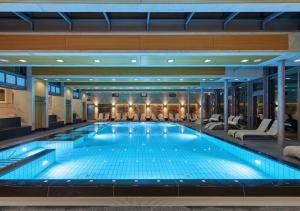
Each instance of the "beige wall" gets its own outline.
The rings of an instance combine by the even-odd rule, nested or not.
[[[15,116],[16,114],[14,106],[14,94],[12,89],[5,89],[6,95],[6,102],[1,102],[0,105],[0,117],[6,117]]]
[[[27,125],[31,125],[33,124],[32,115],[32,94],[30,90],[14,90],[14,109],[15,107],[16,116],[17,116],[21,117],[22,123]]]
[[[48,108],[49,114],[52,114],[57,115],[58,121],[64,121],[65,123],[65,102],[64,97],[60,96],[50,96],[49,94],[49,110]]]
[[[73,99],[72,104],[73,102],[73,113],[76,113],[78,118],[82,118],[81,119],[83,118],[82,101],[79,99]]]
[[[45,81],[41,79],[35,79],[34,82],[34,89],[35,97],[43,97],[41,98],[36,98],[35,101],[35,122],[35,129],[44,128],[48,128],[48,98],[47,81]]]

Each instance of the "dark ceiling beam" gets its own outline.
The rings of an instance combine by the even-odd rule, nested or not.
[[[24,21],[28,23],[32,31],[34,29],[33,25],[34,27],[32,19],[24,13],[22,12],[15,12],[13,13]]]
[[[71,19],[66,13],[62,12],[58,12],[59,15],[67,22],[69,26],[69,30],[72,31],[73,24]]]
[[[223,25],[223,28],[226,29],[226,26],[240,13],[238,12],[234,12],[230,14],[225,18]]]
[[[195,12],[193,12],[189,13],[189,14],[185,21],[185,30],[189,29],[188,28],[188,26],[190,22],[195,14]]]
[[[275,12],[271,14],[265,18],[264,19],[262,23],[262,29],[264,30],[266,25],[275,19],[283,14],[285,12]]]
[[[105,12],[103,12],[104,17],[106,22],[108,26],[108,30],[111,31],[111,22],[109,17],[107,13]]]
[[[146,27],[147,31],[149,31],[150,27],[150,22],[151,14],[149,11],[147,14]]]

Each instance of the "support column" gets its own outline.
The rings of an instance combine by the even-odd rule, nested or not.
[[[285,61],[283,60],[279,62],[278,69],[277,83],[278,91],[278,109],[277,113],[278,127],[278,144],[281,146],[283,146],[285,141]]]
[[[190,121],[189,116],[190,118],[190,91],[191,90],[187,89],[187,118],[186,116],[187,119],[185,120],[189,122]]]
[[[254,116],[253,106],[254,108],[253,104],[254,106],[253,97],[253,82],[251,81],[247,83],[247,128],[249,129],[253,129],[254,125],[253,120],[254,122],[253,114]]]
[[[200,104],[200,108],[201,122],[201,127],[203,127],[204,113],[204,90],[202,87],[201,89]]]
[[[224,82],[224,97],[223,95],[224,99],[224,119],[223,117],[224,121],[224,131],[227,131],[228,129],[228,79],[225,79]]]
[[[298,141],[300,141],[300,68],[298,71],[297,83],[298,81],[297,96],[297,113],[298,129],[297,127],[298,135]]]
[[[270,116],[270,99],[269,94],[270,96],[269,89],[270,85],[269,82],[268,71],[269,70],[265,69],[263,75],[264,73],[263,80],[263,93],[264,91],[263,96],[263,114],[264,118],[269,118]]]

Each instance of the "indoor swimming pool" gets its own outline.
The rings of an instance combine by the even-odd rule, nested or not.
[[[159,180],[174,179],[179,180],[192,179],[214,179],[218,180],[227,179],[239,180],[248,179],[260,180],[269,179],[300,179],[300,170],[245,149],[175,123],[144,122],[140,123],[129,122],[98,123],[69,131],[38,139],[31,142],[6,149],[0,151],[1,163],[1,180],[89,180],[95,179],[112,180],[124,180],[128,179],[139,180],[155,179]]]

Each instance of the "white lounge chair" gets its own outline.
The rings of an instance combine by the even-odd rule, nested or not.
[[[286,146],[283,151],[283,155],[285,156],[296,157],[296,158],[300,159],[300,146]]]
[[[169,121],[170,121],[174,122],[175,120],[174,115],[171,113],[170,112],[168,117]]]
[[[116,113],[115,118],[114,120],[117,121],[121,121],[121,114],[120,113]]]
[[[234,117],[232,121],[228,121],[228,125],[232,127],[237,127],[240,119],[241,119],[241,116],[238,116]]]
[[[158,120],[160,121],[164,121],[165,120],[162,113],[161,113],[159,114],[158,115]]]
[[[120,120],[124,121],[127,121],[127,113],[125,113],[122,115],[122,119]]]
[[[210,122],[219,122],[221,117],[221,115],[219,114],[213,114],[209,119]]]
[[[270,119],[263,119],[259,126],[256,130],[229,130],[228,132],[228,136],[236,137],[235,136],[235,134],[241,132],[249,132],[253,131],[264,132],[268,129],[268,127],[270,124],[272,120]]]
[[[104,121],[109,121],[110,119],[110,113],[105,113],[104,117]]]
[[[100,120],[98,121],[104,121],[104,114],[103,113],[99,113],[98,119]]]
[[[140,119],[140,121],[146,121],[146,117],[145,113],[142,113]]]
[[[207,123],[204,127],[206,129],[216,129],[214,128],[219,127],[223,125],[225,123],[221,122],[211,122]],[[231,122],[232,122],[235,117],[235,116],[232,115],[228,117],[228,123]]]
[[[276,137],[278,132],[277,124],[277,120],[275,120],[272,124],[271,128],[266,132],[253,131],[239,132],[235,134],[235,138],[242,140],[246,139],[247,138],[255,138],[255,139],[259,138]]]
[[[175,116],[175,121],[180,122],[178,121],[182,121],[182,118],[181,118],[179,113],[176,113]]]
[[[154,121],[158,121],[158,120],[155,114],[152,113],[151,116],[151,120]]]
[[[195,122],[196,121],[198,117],[197,118],[197,114],[193,113],[191,113],[189,119],[191,122]]]
[[[134,116],[133,121],[139,121],[139,118],[137,113],[135,113]]]

